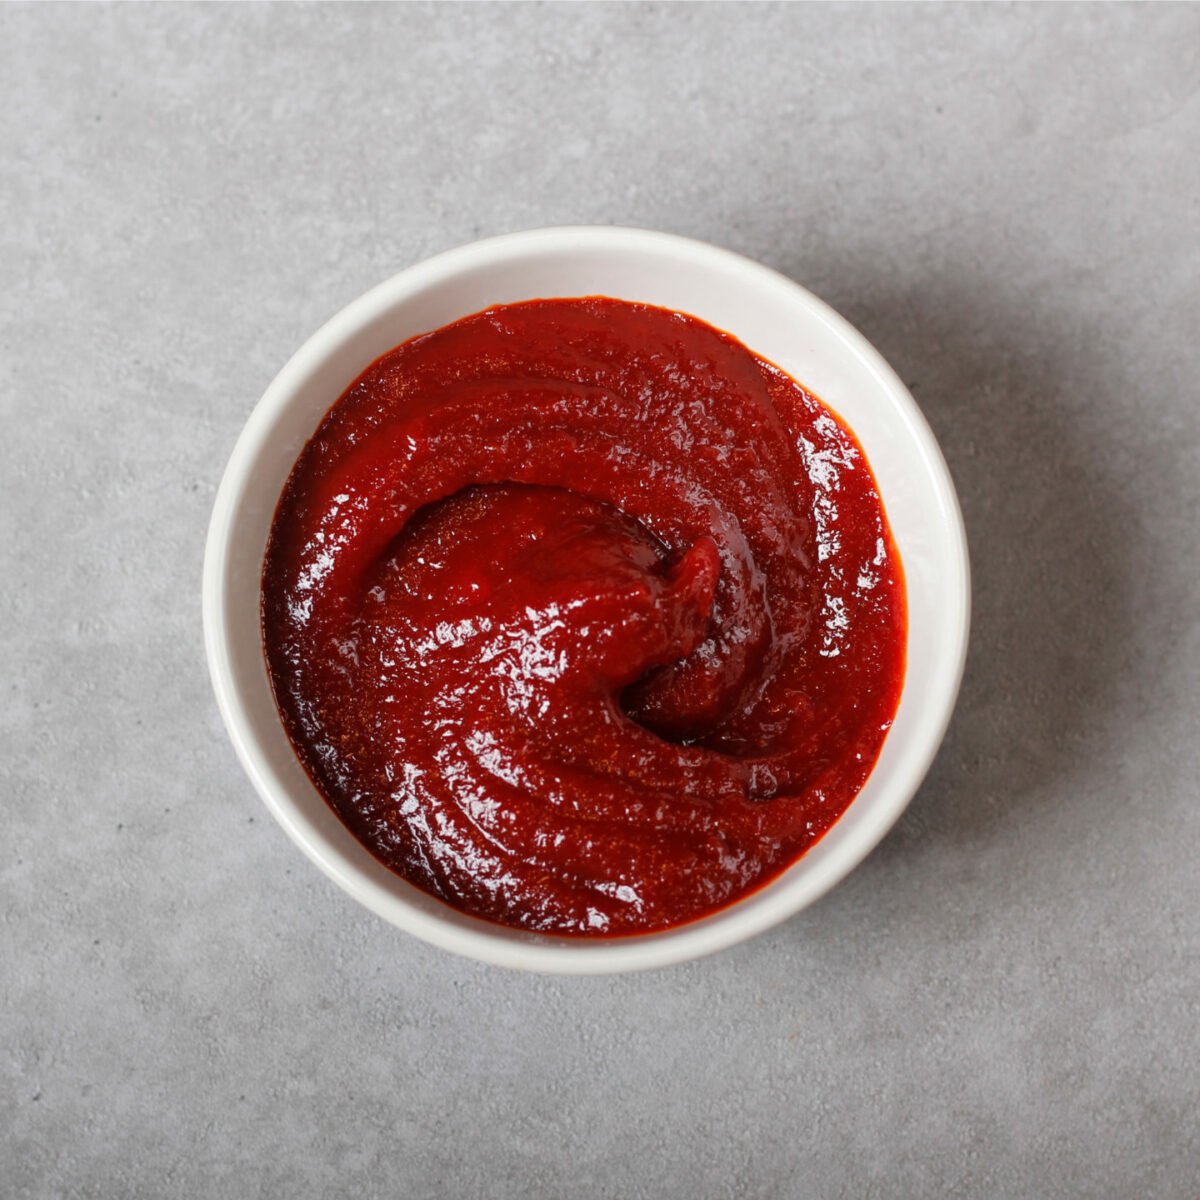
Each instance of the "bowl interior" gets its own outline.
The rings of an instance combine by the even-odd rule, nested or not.
[[[306,343],[267,390],[237,443],[216,502],[206,558],[204,593],[206,642],[219,704],[242,763],[273,814],[310,857],[350,894],[392,922],[451,950],[511,966],[579,973],[602,972],[665,964],[710,952],[758,932],[812,901],[856,865],[891,826],[921,781],[944,731],[958,687],[966,645],[968,588],[965,542],[954,492],[938,448],[907,391],[875,351],[840,317],[797,285],[756,264],[700,243],[642,231],[586,228],[539,231],[494,239],[440,256],[402,273],[352,304]],[[719,914],[665,933],[613,939],[561,939],[506,929],[458,913],[393,875],[356,842],[316,792],[292,752],[276,712],[263,660],[259,627],[260,572],[268,530],[279,494],[294,461],[328,408],[370,362],[402,341],[496,303],[593,294],[646,302],[690,313],[731,333],[814,391],[849,424],[862,444],[875,473],[904,567],[909,605],[908,670],[896,720],[868,783],[833,829],[810,853],[768,886]]]

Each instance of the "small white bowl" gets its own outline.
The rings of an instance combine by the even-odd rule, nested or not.
[[[755,935],[812,903],[862,861],[898,818],[918,788],[942,739],[959,687],[968,638],[969,580],[966,540],[954,488],[935,439],[908,391],[874,348],[839,315],[802,288],[766,267],[710,245],[660,233],[611,227],[544,229],[488,239],[434,257],[402,272],[349,305],[309,339],[267,388],[236,443],[217,496],[206,546],[203,601],[206,650],[219,708],[242,764],[272,814],[310,859],[350,895],[395,925],[445,949],[503,966],[572,974],[595,974],[662,966],[706,955]],[[301,449],[329,407],[368,364],[400,342],[497,303],[597,294],[658,305],[694,315],[733,335],[813,390],[853,428],[874,470],[903,563],[908,595],[907,673],[896,718],[869,781],[839,821],[811,851],[770,884],[714,915],[666,932],[608,939],[566,939],[510,929],[464,915],[414,887],[373,859],[333,814],[298,763],[277,714],[264,661],[260,629],[260,576],[267,535],[281,489]]]

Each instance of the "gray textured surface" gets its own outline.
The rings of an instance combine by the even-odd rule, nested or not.
[[[0,1196],[1194,1197],[1200,1189],[1200,736],[1200,8],[133,8],[0,7],[0,647],[0,904]],[[203,535],[222,464],[255,398],[302,339],[343,303],[407,263],[480,234],[568,221],[643,224],[717,241],[779,267],[833,302],[881,346],[927,409],[959,482],[975,560],[977,622],[962,704],[935,770],[899,828],[851,879],[812,910],[750,945],[684,968],[612,980],[569,981],[512,975],[445,956],[369,917],[303,861],[251,794],[220,727],[203,665],[198,594]]]

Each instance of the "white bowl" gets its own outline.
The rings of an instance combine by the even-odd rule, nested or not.
[[[412,266],[350,304],[307,341],[264,393],[236,443],[216,499],[206,548],[203,603],[206,649],[218,704],[240,760],[271,813],[310,859],[351,896],[398,927],[454,952],[510,967],[574,974],[606,973],[674,964],[718,950],[757,934],[810,904],[859,864],[895,822],[919,786],[943,737],[958,690],[967,645],[970,583],[965,535],[952,481],[934,438],[910,394],[876,350],[838,314],[799,286],[765,267],[707,244],[658,233],[607,226],[537,230],[480,241]],[[869,780],[842,817],[814,848],[771,883],[717,914],[665,932],[608,939],[567,939],[506,928],[462,914],[411,885],[376,861],[336,818],[296,760],[277,713],[266,670],[260,631],[260,577],[268,530],[283,485],[301,449],[331,405],[370,362],[408,338],[498,303],[595,294],[654,304],[694,315],[731,334],[811,388],[853,428],[874,470],[905,571],[908,596],[907,673],[895,721]]]

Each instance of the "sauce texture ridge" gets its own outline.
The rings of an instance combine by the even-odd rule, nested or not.
[[[604,298],[536,301],[491,309],[405,343],[374,362],[333,406],[295,464],[275,514],[263,571],[263,641],[277,703],[298,757],[341,821],[384,864],[452,906],[497,922],[557,934],[615,935],[664,929],[711,913],[771,880],[812,846],[852,802],[872,769],[897,707],[903,680],[906,625],[903,580],[873,476],[854,437],[816,397],[730,336],[684,314]]]

